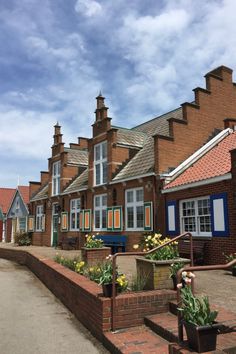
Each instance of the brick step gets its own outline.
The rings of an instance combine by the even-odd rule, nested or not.
[[[169,343],[164,339],[153,332],[147,327],[144,325],[141,326],[124,329],[114,332],[108,332],[104,333],[103,342],[104,346],[112,352],[110,353],[117,354],[169,354]]]
[[[178,343],[178,328],[177,317],[170,312],[149,316],[145,318],[145,324],[149,327],[157,334],[170,342]],[[224,326],[220,333],[217,337],[217,350],[213,353],[217,354],[221,353],[236,354],[236,333],[235,328],[229,328],[226,324],[231,324],[234,318],[234,314],[229,311],[220,308],[219,317],[225,326],[226,331],[224,331]],[[181,346],[177,346],[178,350],[176,349],[169,353],[171,354],[176,354],[195,353],[187,348],[187,344],[185,330],[184,331],[184,337],[185,343]],[[170,347],[176,345],[174,344],[170,344]]]
[[[145,325],[152,329],[154,332],[165,339],[170,342],[178,342],[178,327],[177,318],[173,313],[167,312],[166,313],[156,314],[158,315],[153,315],[145,317],[144,321]],[[184,330],[184,334],[185,336],[185,332]]]

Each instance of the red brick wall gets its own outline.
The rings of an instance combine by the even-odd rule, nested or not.
[[[82,248],[82,259],[89,265],[95,265],[101,263],[105,261],[107,256],[109,256],[111,253],[111,248],[109,247],[105,247],[101,248]]]
[[[208,185],[206,185],[195,188],[190,188],[182,190],[175,192],[164,194],[165,202],[174,200],[178,201],[185,199],[198,197],[225,192],[227,193],[228,204],[229,220],[229,237],[219,237],[203,238],[206,242],[205,256],[204,261],[205,264],[218,264],[225,263],[225,259],[223,253],[230,254],[228,253],[236,252],[236,213],[235,202],[233,196],[232,190],[233,190],[232,184],[232,180],[228,180]],[[165,220],[163,220],[162,228],[165,229]]]
[[[173,133],[173,140],[165,139],[155,138],[155,150],[156,154],[155,159],[155,168],[157,173],[167,171],[169,167],[175,167],[203,145],[212,133],[215,128],[224,129],[224,118],[236,118],[236,87],[232,81],[232,70],[222,66],[217,72],[213,72],[206,75],[206,90],[200,88],[194,89],[196,106],[188,103],[183,104],[183,116],[187,124],[180,124],[174,121],[171,122],[171,129]],[[215,74],[219,75],[216,78]]]
[[[37,276],[71,311],[95,336],[101,340],[104,332],[111,330],[111,299],[100,296],[102,291],[101,286],[70,270],[51,260],[40,259],[36,256],[24,251],[12,249],[0,248],[0,258],[4,258],[16,261],[22,264],[26,264],[32,272],[34,272]],[[168,302],[176,298],[176,292],[172,290],[166,290],[165,292],[155,291],[150,291],[126,294],[119,295],[116,299],[116,311],[115,313],[116,329],[121,328],[136,326],[144,323],[144,317],[153,314],[167,311],[168,307]]]

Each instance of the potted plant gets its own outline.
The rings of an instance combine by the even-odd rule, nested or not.
[[[177,285],[179,289],[182,288],[181,291],[182,306],[177,309],[181,312],[186,332],[189,347],[199,353],[211,351],[216,349],[217,332],[220,326],[219,324],[215,322],[218,312],[216,311],[211,311],[209,304],[209,300],[207,296],[199,297],[195,297],[192,293],[192,291],[190,286],[191,282],[191,278],[195,275],[189,272],[183,272],[182,277],[182,283]]]
[[[227,264],[228,262],[232,262],[231,261],[236,259],[236,252],[234,253],[230,253],[232,254],[226,255],[224,253],[224,255],[226,259]],[[232,268],[232,275],[235,276],[236,276],[236,266],[235,264]]]
[[[109,247],[105,247],[103,241],[95,236],[96,235],[86,235],[85,238],[85,243],[83,248],[82,246],[82,259],[89,265],[95,265],[104,261],[106,258],[111,252],[111,248]]]
[[[103,263],[100,267],[100,271],[99,284],[102,285],[103,291],[103,295],[106,297],[111,297],[112,295],[112,282],[113,272],[112,261],[111,263],[112,256],[107,256],[107,261]],[[116,270],[116,284],[115,282],[116,296],[118,291],[122,291],[126,289],[128,285],[128,281],[126,279],[125,275],[120,273]]]
[[[167,245],[144,257],[137,257],[136,260],[138,278],[139,277],[141,278],[148,274],[147,281],[145,285],[145,290],[162,289],[173,289],[173,282],[170,278],[170,268],[171,264],[177,263],[181,262],[186,265],[190,263],[189,259],[180,258],[178,251],[178,243],[176,241]],[[163,238],[161,234],[156,234],[152,235],[145,235],[144,240],[141,244],[143,251],[149,251],[152,249],[165,244],[172,239],[168,238]],[[137,245],[132,246],[137,250]]]

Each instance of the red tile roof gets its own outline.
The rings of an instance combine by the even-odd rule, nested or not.
[[[8,188],[0,188],[0,207],[2,211],[4,214],[7,213],[8,210],[11,204],[13,198],[15,194],[16,189]]]
[[[29,204],[29,186],[18,186],[18,189],[21,195],[23,200],[26,205]]]
[[[219,176],[223,175],[231,171],[231,159],[230,150],[231,150],[236,148],[236,132],[233,132],[221,141],[209,151],[198,160],[191,166],[175,179],[166,185],[163,189],[168,189],[174,187],[200,181]]]

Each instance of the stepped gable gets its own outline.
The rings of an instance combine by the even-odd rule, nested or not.
[[[154,134],[156,155],[155,158],[155,172],[158,174],[168,171],[170,167],[176,167],[191,154],[202,146],[202,142],[207,140],[209,136],[214,129],[222,130],[228,127],[232,124],[232,119],[236,116],[236,86],[232,79],[232,70],[224,66],[220,66],[205,75],[206,84],[206,88],[202,88],[198,87],[193,90],[194,94],[194,102],[186,102],[182,104],[182,119],[169,118],[170,137],[158,134]],[[199,130],[200,125],[205,128]],[[231,123],[227,124],[227,118]],[[191,140],[191,144],[187,143]]]
[[[67,158],[67,163],[69,164],[87,166],[88,164],[88,152],[85,150],[74,149],[68,148],[67,147],[63,150],[68,153]]]
[[[10,188],[0,188],[0,208],[3,214],[6,214],[10,206],[15,193],[16,189]]]
[[[30,201],[34,201],[43,199],[47,199],[48,198],[48,194],[49,184],[45,184],[47,185],[42,186],[39,191],[36,192],[32,197]]]
[[[200,181],[219,176],[225,175],[231,171],[231,157],[230,150],[235,149],[236,147],[236,132],[233,132],[226,137],[222,140],[209,151],[201,157],[192,165],[175,179],[169,183],[164,187],[165,190],[174,187]]]
[[[87,188],[88,182],[88,169],[87,169],[84,171],[70,183],[68,187],[64,190],[62,194],[66,194],[76,192],[82,189],[83,189]]]

